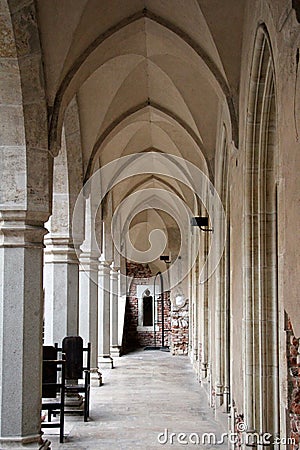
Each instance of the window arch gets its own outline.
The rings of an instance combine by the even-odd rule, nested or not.
[[[153,326],[153,318],[154,320],[153,313],[153,298],[149,290],[147,288],[143,294],[142,300],[143,310],[143,326]]]

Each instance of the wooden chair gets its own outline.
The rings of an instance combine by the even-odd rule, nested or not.
[[[63,339],[62,348],[57,348],[58,351],[62,351],[65,355],[66,359],[66,372],[65,370],[66,379],[65,390],[67,394],[75,394],[77,393],[84,394],[84,421],[88,421],[89,415],[90,389],[90,369],[91,349],[91,345],[89,342],[86,348],[83,348],[83,339],[79,336],[68,336]],[[81,382],[78,380],[84,380]]]
[[[64,410],[65,388],[65,361],[62,357],[61,361],[57,359],[57,349],[52,346],[43,346],[42,387],[42,410],[47,410],[47,422],[43,421],[40,426],[43,428],[60,428],[60,443],[63,443],[64,437]],[[52,422],[52,417],[55,417],[59,415],[59,421]]]

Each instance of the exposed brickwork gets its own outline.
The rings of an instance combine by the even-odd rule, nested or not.
[[[138,347],[137,324],[138,326],[138,311],[137,298],[131,294],[126,299],[126,303],[125,316],[123,337],[122,350],[123,353],[127,353],[132,350]]]
[[[130,263],[126,263],[127,275],[133,277],[130,289],[129,295],[126,302],[125,321],[123,337],[123,352],[126,353],[136,348],[148,346],[160,346],[162,341],[162,328],[161,321],[162,317],[161,300],[160,296],[157,297],[157,315],[158,329],[154,336],[154,331],[138,331],[138,309],[137,286],[149,284],[149,279],[152,275],[151,271],[148,265]],[[164,345],[170,345],[169,337],[170,323],[170,296],[169,292],[164,292],[164,324],[165,334]]]
[[[289,407],[290,429],[290,435],[295,441],[295,445],[290,446],[292,449],[297,450],[299,449],[300,437],[300,353],[300,338],[295,337],[290,319],[288,319],[287,330],[288,335],[287,344],[288,365],[289,371],[288,377]]]
[[[147,284],[148,280],[152,275],[152,273],[150,267],[146,264],[141,264],[129,262],[127,262],[126,265],[126,273],[128,277],[139,278],[139,279],[144,278],[144,284]],[[141,281],[143,280],[138,280]],[[138,283],[141,284],[143,283]]]
[[[188,355],[189,325],[189,303],[187,300],[186,303],[180,308],[172,305],[171,318],[171,351],[173,355]]]

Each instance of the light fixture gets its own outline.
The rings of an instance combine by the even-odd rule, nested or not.
[[[209,226],[209,221],[208,217],[204,216],[197,216],[191,218],[191,223],[190,221],[191,226],[198,226],[202,231],[209,232],[213,232],[213,228],[208,228]]]
[[[169,255],[161,255],[160,258],[160,260],[164,261],[165,263],[169,263],[171,262],[169,258]]]

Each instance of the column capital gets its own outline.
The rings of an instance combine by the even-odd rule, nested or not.
[[[80,270],[91,271],[98,271],[99,263],[99,254],[95,252],[82,252],[79,257],[80,269]]]
[[[116,280],[116,281],[118,280],[119,272],[117,268],[110,266],[110,277],[112,281]]]
[[[26,211],[0,211],[0,246],[9,248],[16,247],[26,247],[44,248],[43,239],[47,232],[47,231],[44,227],[43,221],[38,218],[35,220],[29,217]]]
[[[65,235],[61,234],[62,235],[56,234],[48,233],[45,237],[44,241],[47,246],[60,247],[70,247],[75,248],[73,241],[73,240],[69,235]]]
[[[43,224],[48,221],[50,214],[49,212],[41,211],[36,211],[8,209],[0,209],[0,221],[15,222],[23,221],[29,224],[37,226]]]
[[[110,271],[110,268],[112,261],[106,260],[102,260],[100,257],[99,260],[99,267],[100,271],[101,269],[103,270]]]
[[[75,249],[72,239],[68,236],[59,236],[48,234],[44,240],[46,247],[44,252],[45,258],[45,264],[50,263],[58,263],[79,264],[77,255],[79,251]]]
[[[120,269],[120,267],[115,264],[114,261],[110,264],[111,271],[113,271],[117,273]]]

